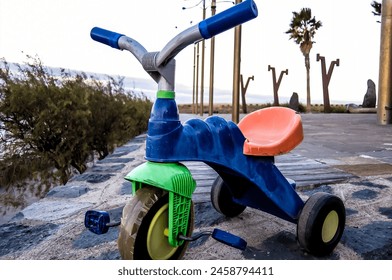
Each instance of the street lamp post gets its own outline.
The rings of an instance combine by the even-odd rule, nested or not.
[[[241,25],[235,27],[234,44],[234,52],[233,75],[233,87],[232,110],[232,121],[236,123],[240,122],[239,121],[239,112],[240,80],[240,71],[241,49]],[[238,4],[242,2],[242,0],[236,0],[235,3]]]
[[[199,98],[199,61],[199,43],[196,43],[194,49],[193,77],[192,108],[192,113],[197,114],[199,113],[199,106],[198,102]],[[210,70],[209,93],[209,115],[213,115],[213,106],[214,84],[214,71],[215,49],[215,37],[211,37],[210,63]],[[201,40],[202,48],[201,56],[200,85],[200,115],[203,116],[204,110],[204,79],[205,57],[205,40]],[[214,16],[216,12],[216,7],[217,3],[222,2],[229,2],[233,4],[235,3],[231,1],[221,1],[211,0],[211,16]],[[203,7],[203,21],[206,17],[206,9],[205,0],[202,0],[195,5],[196,6],[189,7],[192,8],[196,7],[202,3]],[[182,10],[189,9],[189,8],[183,7]],[[240,3],[241,1],[237,2]]]
[[[381,15],[382,13],[381,28],[380,53],[379,80],[379,84],[378,101],[377,112],[378,124],[383,125],[392,124],[392,64],[392,0],[383,0],[382,4],[382,8]]]
[[[210,59],[210,72],[209,91],[209,116],[213,115],[213,104],[214,84],[214,69],[215,49],[215,37],[212,37],[211,40]],[[213,0],[211,2],[211,15],[214,16],[216,11],[216,2],[217,1]]]
[[[205,41],[203,38],[202,43],[202,47],[201,70],[201,76],[200,95],[200,116],[203,116],[204,110],[204,72],[205,64],[204,66],[205,60]],[[205,0],[203,0],[203,20],[205,20],[206,16]]]
[[[199,98],[199,73],[200,49],[199,42],[197,42],[194,46],[193,68],[193,78],[192,99],[192,113],[194,114],[198,114],[199,108],[198,100]],[[201,77],[202,75],[201,84],[202,82],[201,97],[201,101],[202,99],[204,80],[204,40],[201,42],[203,43],[202,58],[202,72]],[[183,10],[185,10],[197,7],[199,4],[203,2],[203,21],[205,18],[205,0],[202,0],[194,6],[190,7],[182,7]]]
[[[192,112],[193,114],[197,114],[197,103],[198,93],[197,95],[198,89],[198,71],[199,55],[198,50],[198,48],[199,50],[198,43],[194,45],[194,55],[193,74],[193,85],[192,104]]]

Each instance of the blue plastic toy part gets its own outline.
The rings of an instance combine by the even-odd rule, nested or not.
[[[107,45],[117,49],[121,49],[118,45],[118,41],[120,37],[124,36],[124,35],[97,27],[94,27],[91,31],[90,35],[92,39],[96,41]]]
[[[110,223],[110,217],[109,215],[106,211],[102,211],[88,210],[85,215],[85,219],[84,224],[85,222],[85,227],[88,229],[92,232],[99,235],[107,233],[109,228],[108,224]]]
[[[258,13],[257,6],[253,0],[247,0],[230,8],[214,16],[200,22],[199,25],[199,30],[201,34],[204,39],[208,39],[223,32],[257,17]]]
[[[243,145],[246,139],[237,125],[218,116],[211,116],[204,121],[199,119],[192,119],[182,124],[179,119],[177,107],[174,99],[168,99],[158,98],[154,104],[149,122],[146,144],[146,159],[155,162],[163,162],[200,161],[204,162],[214,169],[227,184],[233,196],[233,200],[238,204],[255,208],[279,217],[291,222],[296,223],[304,203],[295,190],[292,183],[287,180],[275,165],[273,157],[260,157],[243,155]]]
[[[222,243],[227,245],[241,250],[245,250],[247,245],[247,242],[243,239],[237,236],[225,231],[218,229],[214,229],[213,234],[212,232],[212,237],[216,240]]]

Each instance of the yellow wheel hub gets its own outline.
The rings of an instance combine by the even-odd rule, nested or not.
[[[149,254],[151,258],[156,260],[163,259],[169,259],[176,251],[178,247],[173,247],[169,244],[167,235],[165,235],[165,230],[167,234],[168,227],[168,204],[166,204],[160,208],[153,218],[149,227],[147,235],[147,247]]]
[[[327,243],[331,241],[335,235],[338,229],[339,223],[339,217],[336,211],[331,211],[326,217],[323,224],[322,229],[322,239],[324,243]]]

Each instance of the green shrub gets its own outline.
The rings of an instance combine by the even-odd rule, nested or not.
[[[123,88],[122,79],[116,80],[110,77],[104,82],[95,80],[83,73],[72,74],[62,69],[60,76],[56,77],[46,68],[42,64],[38,58],[28,57],[29,61],[25,66],[18,66],[17,71],[11,71],[8,63],[4,59],[0,68],[0,148],[3,153],[0,163],[0,169],[1,175],[0,186],[14,185],[27,180],[38,177],[46,182],[53,179],[65,184],[72,174],[73,170],[83,173],[87,167],[87,163],[93,154],[97,153],[100,159],[108,155],[115,147],[123,144],[147,129],[148,117],[151,106],[151,102],[145,97],[138,97]]]

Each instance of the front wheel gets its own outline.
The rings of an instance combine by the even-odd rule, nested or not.
[[[330,254],[339,242],[344,230],[345,224],[345,208],[342,200],[338,197],[327,193],[319,192],[311,196],[306,202],[301,212],[297,226],[297,235],[300,246],[313,255],[318,256],[324,256]]]
[[[138,190],[135,195],[126,205],[123,210],[118,241],[118,246],[122,259],[144,260],[149,259],[180,259],[185,253],[187,246],[187,241],[177,247],[170,246],[168,238],[165,234],[168,228],[168,220],[169,210],[168,193],[160,189],[147,186]],[[189,219],[189,224],[187,236],[191,236],[193,229],[193,203]]]

